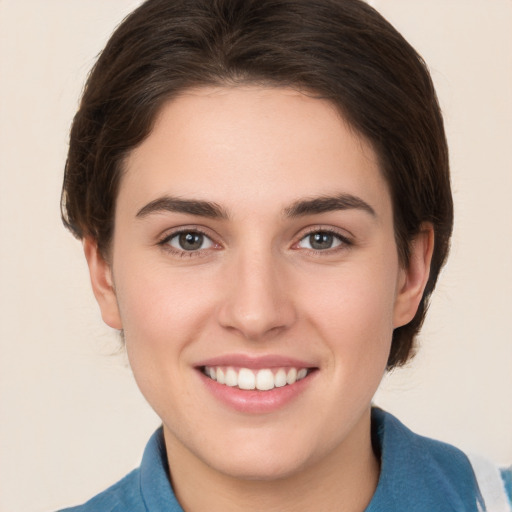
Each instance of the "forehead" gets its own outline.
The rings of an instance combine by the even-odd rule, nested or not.
[[[130,202],[135,209],[163,194],[215,201],[229,208],[257,209],[271,206],[282,207],[299,197],[349,193],[377,203],[389,201],[387,186],[380,171],[377,157],[371,146],[347,124],[333,104],[292,89],[242,86],[236,87],[211,87],[188,90],[164,105],[149,136],[127,158],[118,200],[120,207]]]

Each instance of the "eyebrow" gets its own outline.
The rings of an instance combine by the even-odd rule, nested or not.
[[[333,196],[324,196],[302,200],[295,202],[284,210],[285,215],[289,217],[299,217],[308,215],[325,213],[340,210],[349,210],[354,209],[363,211],[374,217],[378,217],[375,211],[369,204],[359,197],[349,194],[340,194]]]
[[[334,196],[323,196],[299,200],[284,209],[284,215],[291,218],[324,213],[340,210],[350,210],[352,209],[361,210],[375,217],[377,216],[375,211],[367,202],[356,196],[349,194],[339,194]],[[216,203],[202,200],[189,199],[185,199],[169,196],[163,196],[152,201],[140,209],[135,216],[138,218],[143,218],[153,214],[169,212],[181,213],[215,219],[222,219],[224,220],[229,218],[227,211]]]
[[[187,199],[183,199],[169,196],[165,196],[152,201],[139,210],[136,215],[137,218],[143,218],[155,213],[174,212],[187,214],[216,219],[228,219],[227,212],[216,203],[201,200]]]

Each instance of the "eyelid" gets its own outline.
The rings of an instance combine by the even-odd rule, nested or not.
[[[156,244],[168,252],[182,256],[198,256],[213,249],[214,250],[221,248],[221,244],[216,239],[217,237],[213,236],[210,231],[199,226],[195,225],[184,225],[167,230],[160,236],[159,236]],[[175,237],[184,233],[198,233],[209,239],[213,245],[211,247],[204,249],[200,249],[193,251],[188,251],[176,248],[170,245],[169,241]]]
[[[337,246],[323,250],[318,250],[305,248],[304,250],[316,253],[326,253],[333,252],[337,250],[341,250],[350,246],[354,245],[353,235],[345,230],[329,226],[316,225],[318,226],[311,226],[300,232],[291,248],[302,249],[296,246],[307,237],[315,233],[325,233],[330,234],[338,238],[342,242]]]
[[[222,248],[222,244],[217,241],[218,237],[212,234],[210,230],[197,225],[182,225],[166,230],[158,238],[156,245],[160,246],[165,250],[172,253],[180,255],[197,256],[212,250],[217,250]],[[314,225],[302,229],[296,237],[291,248],[297,250],[299,249],[316,253],[331,253],[354,245],[354,238],[352,234],[344,229],[322,225]],[[180,250],[171,246],[168,242],[174,237],[183,233],[194,233],[194,232],[202,235],[209,239],[212,243],[213,247],[191,251]],[[298,244],[305,238],[315,233],[321,233],[331,234],[339,239],[341,243],[333,248],[323,250],[319,250],[297,247]]]

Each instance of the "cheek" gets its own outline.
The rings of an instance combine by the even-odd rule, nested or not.
[[[384,331],[391,331],[393,327],[393,313],[396,294],[396,273],[393,268],[382,269],[364,265],[359,267],[352,266],[341,271],[334,270],[329,276],[322,280],[324,284],[320,287],[309,287],[309,291],[303,294],[309,297],[308,304],[313,316],[322,319],[322,324],[331,329],[338,329],[355,333],[359,331],[364,332],[374,329],[378,332]],[[371,342],[373,336],[369,336],[366,341]]]
[[[119,307],[123,324],[126,351],[134,377],[142,393],[160,417],[169,419],[168,402],[180,403],[180,400],[193,400],[189,395],[191,387],[187,380],[190,349],[201,337],[211,316],[211,297],[199,288],[198,280],[182,275],[178,276],[168,270],[146,267],[138,273],[132,270],[136,267],[130,265],[131,272],[124,274],[120,268],[117,277],[119,284],[117,291]]]
[[[179,376],[188,375],[189,365],[197,360],[197,352],[214,338],[215,311],[219,298],[219,271],[206,265],[189,268],[172,266],[161,262],[153,263],[147,257],[133,258],[129,261],[127,257],[118,263],[115,274],[118,302],[123,326],[126,350],[134,376],[141,390],[148,400],[153,406],[158,394],[168,387],[175,389],[183,387],[185,383]]]
[[[211,301],[204,289],[194,276],[176,275],[168,271],[151,271],[146,268],[138,277],[135,273],[131,275],[120,276],[123,285],[118,288],[118,301],[127,343],[142,344],[148,348],[165,350],[169,349],[178,350],[180,346],[193,339],[208,317],[207,312]]]
[[[322,288],[312,287],[306,295],[310,298],[303,307],[308,313],[308,320],[315,331],[320,332],[332,355],[331,359],[338,368],[334,369],[344,374],[341,378],[358,375],[363,377],[352,382],[363,382],[373,372],[380,382],[381,372],[385,369],[390,349],[393,330],[393,316],[396,293],[396,270],[398,266],[388,265],[384,268],[378,263],[371,266],[352,267],[342,272],[333,272]]]

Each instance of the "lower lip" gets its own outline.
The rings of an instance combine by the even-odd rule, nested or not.
[[[266,391],[250,390],[242,390],[237,387],[231,387],[217,382],[205,375],[202,371],[198,370],[203,382],[209,391],[220,401],[234,410],[245,413],[258,414],[270,413],[278,410],[284,407],[305,391],[315,377],[316,371],[311,372],[304,378],[292,384]]]

